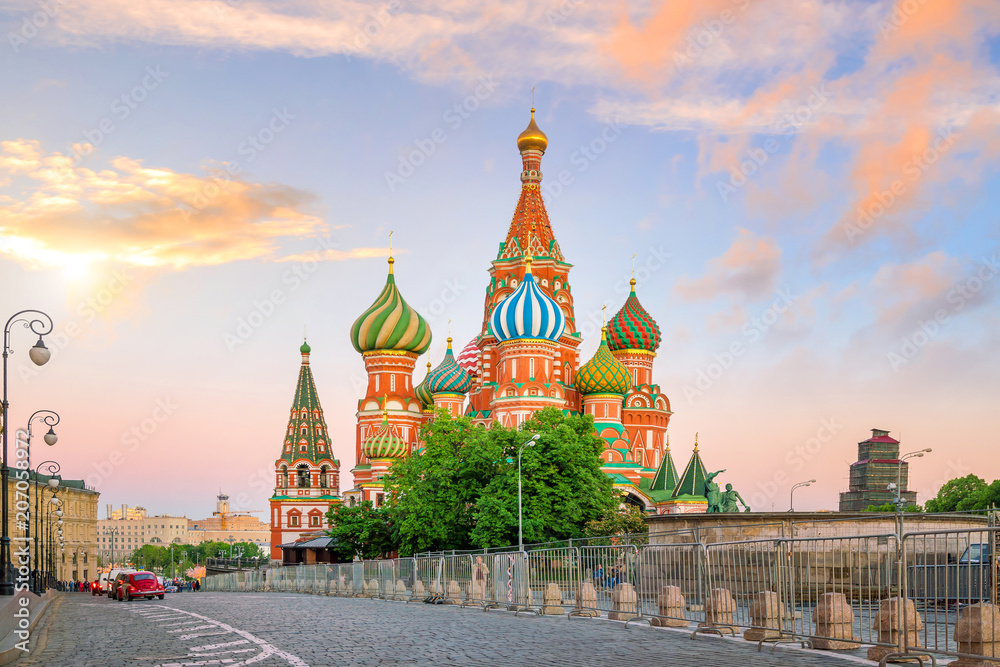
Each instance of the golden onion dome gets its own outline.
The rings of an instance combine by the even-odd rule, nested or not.
[[[535,109],[531,108],[531,119],[526,129],[520,133],[517,139],[517,146],[519,151],[532,150],[538,150],[543,152],[547,149],[548,140],[546,135],[537,125],[534,117]]]

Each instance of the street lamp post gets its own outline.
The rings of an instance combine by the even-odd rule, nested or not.
[[[2,409],[3,424],[2,431],[2,462],[0,462],[0,481],[2,501],[2,536],[0,536],[0,595],[14,595],[14,583],[9,579],[10,549],[9,522],[8,511],[9,505],[8,482],[9,476],[8,455],[9,407],[7,392],[7,360],[11,352],[10,343],[11,327],[19,322],[39,336],[38,342],[29,350],[29,356],[32,362],[40,366],[45,364],[49,359],[51,354],[44,344],[42,337],[53,330],[53,323],[51,317],[41,311],[33,310],[24,310],[16,313],[7,321],[4,331],[3,362],[2,380],[3,384]],[[21,317],[29,313],[29,317]]]
[[[791,488],[790,495],[790,505],[789,512],[793,512],[794,502],[794,492],[797,488],[802,487],[808,486],[816,482],[816,479],[812,479],[807,481],[794,484]]]
[[[58,463],[54,461],[45,461],[35,466],[35,498],[34,519],[36,526],[34,565],[35,591],[40,595],[48,584],[38,585],[39,574],[45,566],[44,558],[40,559],[40,553],[45,545],[44,534],[44,511],[46,507],[43,502],[41,509],[39,506],[40,498],[43,494],[44,487],[39,484],[38,475],[44,472],[48,477],[47,486],[51,488],[54,497],[60,481],[56,476],[61,471]]]
[[[908,453],[901,456],[898,462],[897,480],[895,492],[896,492],[896,501],[897,511],[902,511],[903,507],[901,480],[902,463],[909,458],[916,458],[923,457],[925,453],[929,453],[932,452],[932,448],[926,448],[924,449]]]
[[[539,439],[539,434],[535,434],[531,439],[520,446],[518,450],[518,540],[519,552],[523,552],[523,520],[522,497],[521,454],[526,447],[533,447]]]
[[[61,525],[63,512],[60,506],[61,501],[54,493],[45,511],[47,527],[47,545],[46,554],[47,558],[46,573],[46,580],[58,579],[55,554],[56,538],[56,528]]]

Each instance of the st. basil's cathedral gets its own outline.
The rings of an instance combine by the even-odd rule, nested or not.
[[[607,442],[602,467],[626,502],[656,513],[706,512],[705,471],[696,442],[684,474],[678,475],[669,448],[670,401],[653,379],[653,365],[661,340],[660,327],[637,299],[633,277],[629,297],[603,328],[601,342],[593,358],[579,366],[580,333],[576,327],[569,265],[554,235],[542,196],[540,165],[549,141],[535,122],[533,108],[530,123],[516,140],[522,158],[521,191],[507,234],[490,266],[480,333],[455,356],[450,335],[444,359],[415,385],[413,375],[418,358],[430,348],[432,335],[427,321],[405,301],[397,285],[393,257],[389,257],[386,284],[372,305],[355,320],[350,332],[351,342],[363,360],[368,378],[366,394],[357,404],[355,487],[339,495],[339,464],[330,451],[329,436],[309,365],[310,347],[302,344],[302,365],[281,455],[275,464],[276,486],[271,502],[272,557],[280,558],[278,546],[324,526],[322,518],[331,504],[371,501],[378,507],[385,501],[384,478],[395,460],[419,453],[419,431],[441,408],[453,416],[466,415],[477,424],[516,427],[545,407],[555,407],[567,414],[592,414],[597,435]]]

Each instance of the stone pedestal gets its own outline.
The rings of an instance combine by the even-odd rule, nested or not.
[[[394,592],[394,596],[400,599],[405,599],[408,593],[405,582],[401,578],[395,582]]]
[[[956,625],[955,636],[959,652],[989,657],[1000,657],[1000,607],[987,603],[978,603],[964,609]],[[973,658],[962,658],[951,663],[951,667],[995,667],[997,663]]]
[[[377,596],[379,593],[379,585],[377,579],[371,579],[368,583],[367,594],[373,596]]]
[[[596,589],[593,583],[587,582],[582,583],[575,596],[575,606],[576,608],[575,615],[593,617],[599,616],[597,609],[597,596]]]
[[[875,646],[868,649],[867,656],[869,660],[880,661],[888,654],[898,652],[898,645],[904,621],[906,626],[906,645],[912,647],[920,647],[918,631],[923,627],[922,620],[916,609],[914,602],[904,598],[901,606],[899,597],[894,597],[882,601],[877,615],[873,623],[873,629],[878,630],[878,642],[893,644],[893,646]],[[902,607],[902,616],[899,614]]]
[[[455,580],[448,580],[445,596],[445,604],[461,604],[462,592],[459,583]]]
[[[812,615],[816,626],[815,634],[821,638],[812,640],[814,648],[825,650],[837,650],[857,648],[858,638],[853,635],[853,626],[854,614],[843,593],[826,593],[821,595]]]
[[[430,593],[434,595],[438,595],[442,593],[441,586],[437,580],[431,580],[429,588]]]
[[[736,604],[731,593],[728,589],[717,588],[710,591],[704,606],[706,616],[706,620],[698,625],[701,627],[708,627],[716,625],[724,625],[731,626],[735,624],[734,619],[734,614],[736,610]]]
[[[781,629],[785,606],[780,600],[777,593],[772,591],[763,591],[757,593],[752,600],[749,611],[751,619],[751,628],[744,632],[744,639],[750,641],[758,641],[777,638],[782,636]]]
[[[617,584],[612,595],[613,609],[607,617],[612,620],[627,620],[637,616],[637,596],[635,588],[628,582]]]
[[[413,597],[424,597],[426,592],[423,584],[421,580],[417,579],[414,583],[412,591],[413,593]]]
[[[663,586],[657,597],[657,603],[659,615],[651,619],[650,624],[657,627],[685,627],[690,623],[683,618],[685,605],[685,600],[678,586]]]
[[[560,587],[555,583],[549,583],[543,593],[543,604],[541,613],[548,615],[558,615],[563,613],[562,605],[562,597]]]

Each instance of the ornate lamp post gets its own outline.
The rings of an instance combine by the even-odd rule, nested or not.
[[[46,535],[47,539],[46,557],[46,571],[45,576],[47,581],[57,580],[58,573],[56,566],[55,550],[56,544],[56,528],[61,525],[63,512],[60,506],[61,500],[54,494],[50,499],[44,513],[46,517],[47,529]]]
[[[60,481],[56,476],[61,471],[58,463],[54,461],[44,461],[35,467],[35,479],[36,485],[34,517],[36,522],[36,528],[34,566],[36,582],[36,592],[41,595],[48,583],[38,581],[41,568],[45,568],[45,562],[40,553],[44,548],[45,543],[43,530],[44,524],[44,513],[45,506],[43,501],[41,510],[39,506],[44,487],[39,484],[38,477],[40,473],[48,476],[47,486],[52,489],[54,499]],[[30,440],[30,422],[29,424],[29,442]]]
[[[923,457],[925,453],[930,453],[933,448],[926,448],[924,449],[908,453],[901,456],[898,462],[898,468],[897,481],[895,489],[896,495],[896,501],[897,511],[902,511],[904,502],[902,498],[901,477],[902,465],[904,461],[910,458],[916,458]]]
[[[535,434],[531,439],[520,446],[518,450],[518,518],[519,522],[518,527],[518,538],[519,552],[523,552],[523,521],[522,498],[521,456],[523,451],[526,447],[533,447],[540,437],[540,434]]]
[[[816,479],[812,479],[807,481],[794,484],[791,488],[790,495],[790,505],[789,512],[793,512],[794,500],[794,492],[797,488],[801,487],[808,486],[817,481]]]
[[[49,359],[51,354],[44,344],[42,337],[53,330],[52,318],[39,310],[24,310],[16,313],[7,321],[4,331],[3,362],[3,388],[2,407],[3,424],[2,433],[2,466],[0,466],[0,481],[2,500],[2,536],[0,536],[0,595],[14,595],[14,585],[8,576],[10,557],[10,542],[8,508],[9,504],[8,483],[9,475],[8,458],[9,404],[7,394],[7,358],[12,351],[10,347],[10,336],[12,325],[20,323],[39,336],[38,342],[29,350],[29,356],[32,362],[40,366],[45,364]]]

